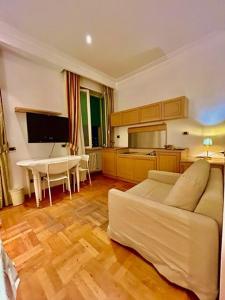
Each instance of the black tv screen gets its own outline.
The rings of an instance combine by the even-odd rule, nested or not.
[[[40,114],[31,113],[27,113],[26,118],[27,116],[28,143],[53,143],[68,142],[69,138],[69,131],[68,118],[64,117],[53,116]]]

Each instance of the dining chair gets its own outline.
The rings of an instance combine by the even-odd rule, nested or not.
[[[67,186],[70,194],[70,199],[72,198],[71,193],[70,176],[69,169],[69,160],[64,161],[54,162],[47,164],[46,169],[46,176],[43,177],[43,181],[44,199],[45,197],[45,182],[47,182],[48,186],[49,193],[50,205],[52,206],[51,187],[50,185],[52,181],[53,182],[62,181],[63,183],[63,193],[65,190],[65,186],[64,188],[65,181],[67,182]]]
[[[92,184],[91,180],[89,164],[89,155],[85,154],[84,155],[80,155],[81,157],[79,169],[79,173],[86,172],[87,172],[90,186]],[[71,171],[71,172],[73,179],[73,189],[75,193],[75,183],[78,179],[76,177],[76,170],[73,168]],[[78,191],[79,193],[79,190]]]

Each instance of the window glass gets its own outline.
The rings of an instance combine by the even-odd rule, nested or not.
[[[88,124],[88,120],[87,99],[87,93],[85,91],[81,91],[80,94],[81,111],[82,117],[82,121],[84,137],[84,142],[85,146],[89,146],[89,135]]]
[[[105,119],[106,121],[105,112],[105,102],[103,96],[94,94],[89,95],[89,90],[81,90],[80,96],[83,128],[85,147],[100,147],[106,144],[106,128]]]

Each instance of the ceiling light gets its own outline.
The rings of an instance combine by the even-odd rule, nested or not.
[[[92,44],[92,39],[91,35],[87,34],[86,37],[86,43],[88,44]]]

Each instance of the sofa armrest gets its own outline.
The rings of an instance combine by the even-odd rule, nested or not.
[[[150,170],[149,172],[148,170],[148,178],[153,180],[168,184],[174,185],[178,179],[181,175],[180,173],[167,172],[165,171]]]
[[[139,252],[146,258],[151,261],[164,276],[180,285],[193,290],[204,299],[203,295],[211,295],[212,299],[217,294],[218,274],[219,240],[218,224],[212,219],[208,217],[167,205],[114,189],[109,190],[109,233],[110,237],[125,245],[133,248]],[[165,269],[170,270],[164,273]]]

